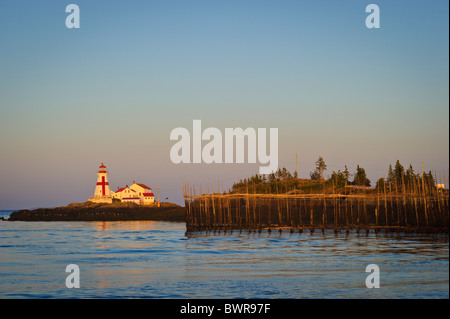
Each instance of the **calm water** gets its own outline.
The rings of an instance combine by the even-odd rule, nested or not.
[[[162,298],[449,298],[449,251],[448,236],[429,236],[413,234],[357,234],[311,233],[295,234],[233,232],[233,234],[197,234],[186,237],[184,223],[152,222],[12,222],[0,221],[0,298],[120,298],[139,297]],[[65,285],[65,267],[69,264],[76,264],[80,267],[81,289],[68,289]],[[365,285],[366,276],[365,267],[373,262],[380,267],[380,289],[368,289]]]

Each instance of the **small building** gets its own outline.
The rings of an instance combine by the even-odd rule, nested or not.
[[[151,188],[144,184],[133,181],[133,183],[130,187],[130,189],[134,190],[138,195],[141,199],[141,204],[144,205],[150,205],[154,204],[154,195]]]
[[[123,202],[132,202],[141,205],[153,205],[155,201],[154,200],[154,195],[151,188],[143,184],[138,184],[134,182],[133,185],[120,188],[119,186],[115,192],[111,192],[113,198],[120,200]]]
[[[153,205],[155,202],[154,197],[155,197],[153,193],[151,192],[149,193],[143,193],[142,200],[142,204],[145,205]]]
[[[125,198],[139,197],[137,195],[136,197],[136,192],[134,190],[130,189],[128,185],[125,185],[127,186],[122,188],[118,187],[118,189],[114,192],[112,192],[113,199],[114,198],[119,199],[121,200]]]

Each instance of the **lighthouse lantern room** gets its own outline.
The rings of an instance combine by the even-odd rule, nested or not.
[[[102,162],[97,172],[98,177],[97,179],[97,183],[95,189],[94,196],[89,198],[88,201],[94,202],[97,203],[112,203],[112,197],[107,177],[108,173],[106,169],[106,167]]]

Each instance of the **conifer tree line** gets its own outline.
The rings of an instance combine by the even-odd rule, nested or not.
[[[431,171],[420,173],[415,173],[411,163],[406,171],[398,159],[395,164],[394,169],[390,164],[386,178],[383,177],[378,179],[376,187],[379,191],[385,188],[392,190],[400,192],[415,192],[421,189],[434,190],[436,187],[436,181]]]
[[[296,189],[305,189],[309,186],[309,191],[320,190],[327,186],[331,186],[337,189],[352,185],[357,186],[371,186],[371,182],[367,176],[364,168],[357,164],[355,173],[351,174],[345,164],[344,170],[333,171],[328,179],[324,178],[327,170],[327,166],[323,158],[320,155],[318,159],[315,163],[315,169],[310,173],[310,180],[299,180],[296,170],[292,173],[284,167],[271,174],[265,175],[256,174],[248,178],[242,179],[232,185],[232,192],[243,192],[251,190],[250,192],[275,193],[281,193]],[[431,171],[422,173],[416,173],[411,164],[406,171],[398,159],[393,167],[389,165],[387,177],[382,177],[378,179],[375,188],[377,191],[416,192],[417,190],[424,189],[432,190],[436,188],[435,179]],[[310,186],[314,184],[317,185],[322,185],[322,188]]]

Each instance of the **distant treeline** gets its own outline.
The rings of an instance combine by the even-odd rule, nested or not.
[[[411,164],[406,171],[398,159],[392,169],[392,163],[388,169],[386,177],[382,177],[378,179],[374,188],[370,188],[371,182],[367,177],[364,167],[357,166],[356,170],[352,175],[345,164],[344,170],[333,171],[329,179],[324,179],[324,173],[327,169],[324,159],[321,156],[315,163],[315,170],[310,173],[310,179],[299,179],[296,171],[292,173],[288,171],[285,167],[279,169],[274,173],[267,175],[261,175],[257,174],[248,178],[244,178],[233,184],[231,193],[274,193],[279,194],[295,191],[300,193],[335,192],[343,192],[347,193],[355,191],[356,187],[352,188],[351,186],[365,186],[358,188],[358,191],[384,193],[382,192],[397,193],[430,193],[436,190],[436,186],[437,176],[430,171],[421,173],[416,173]]]

